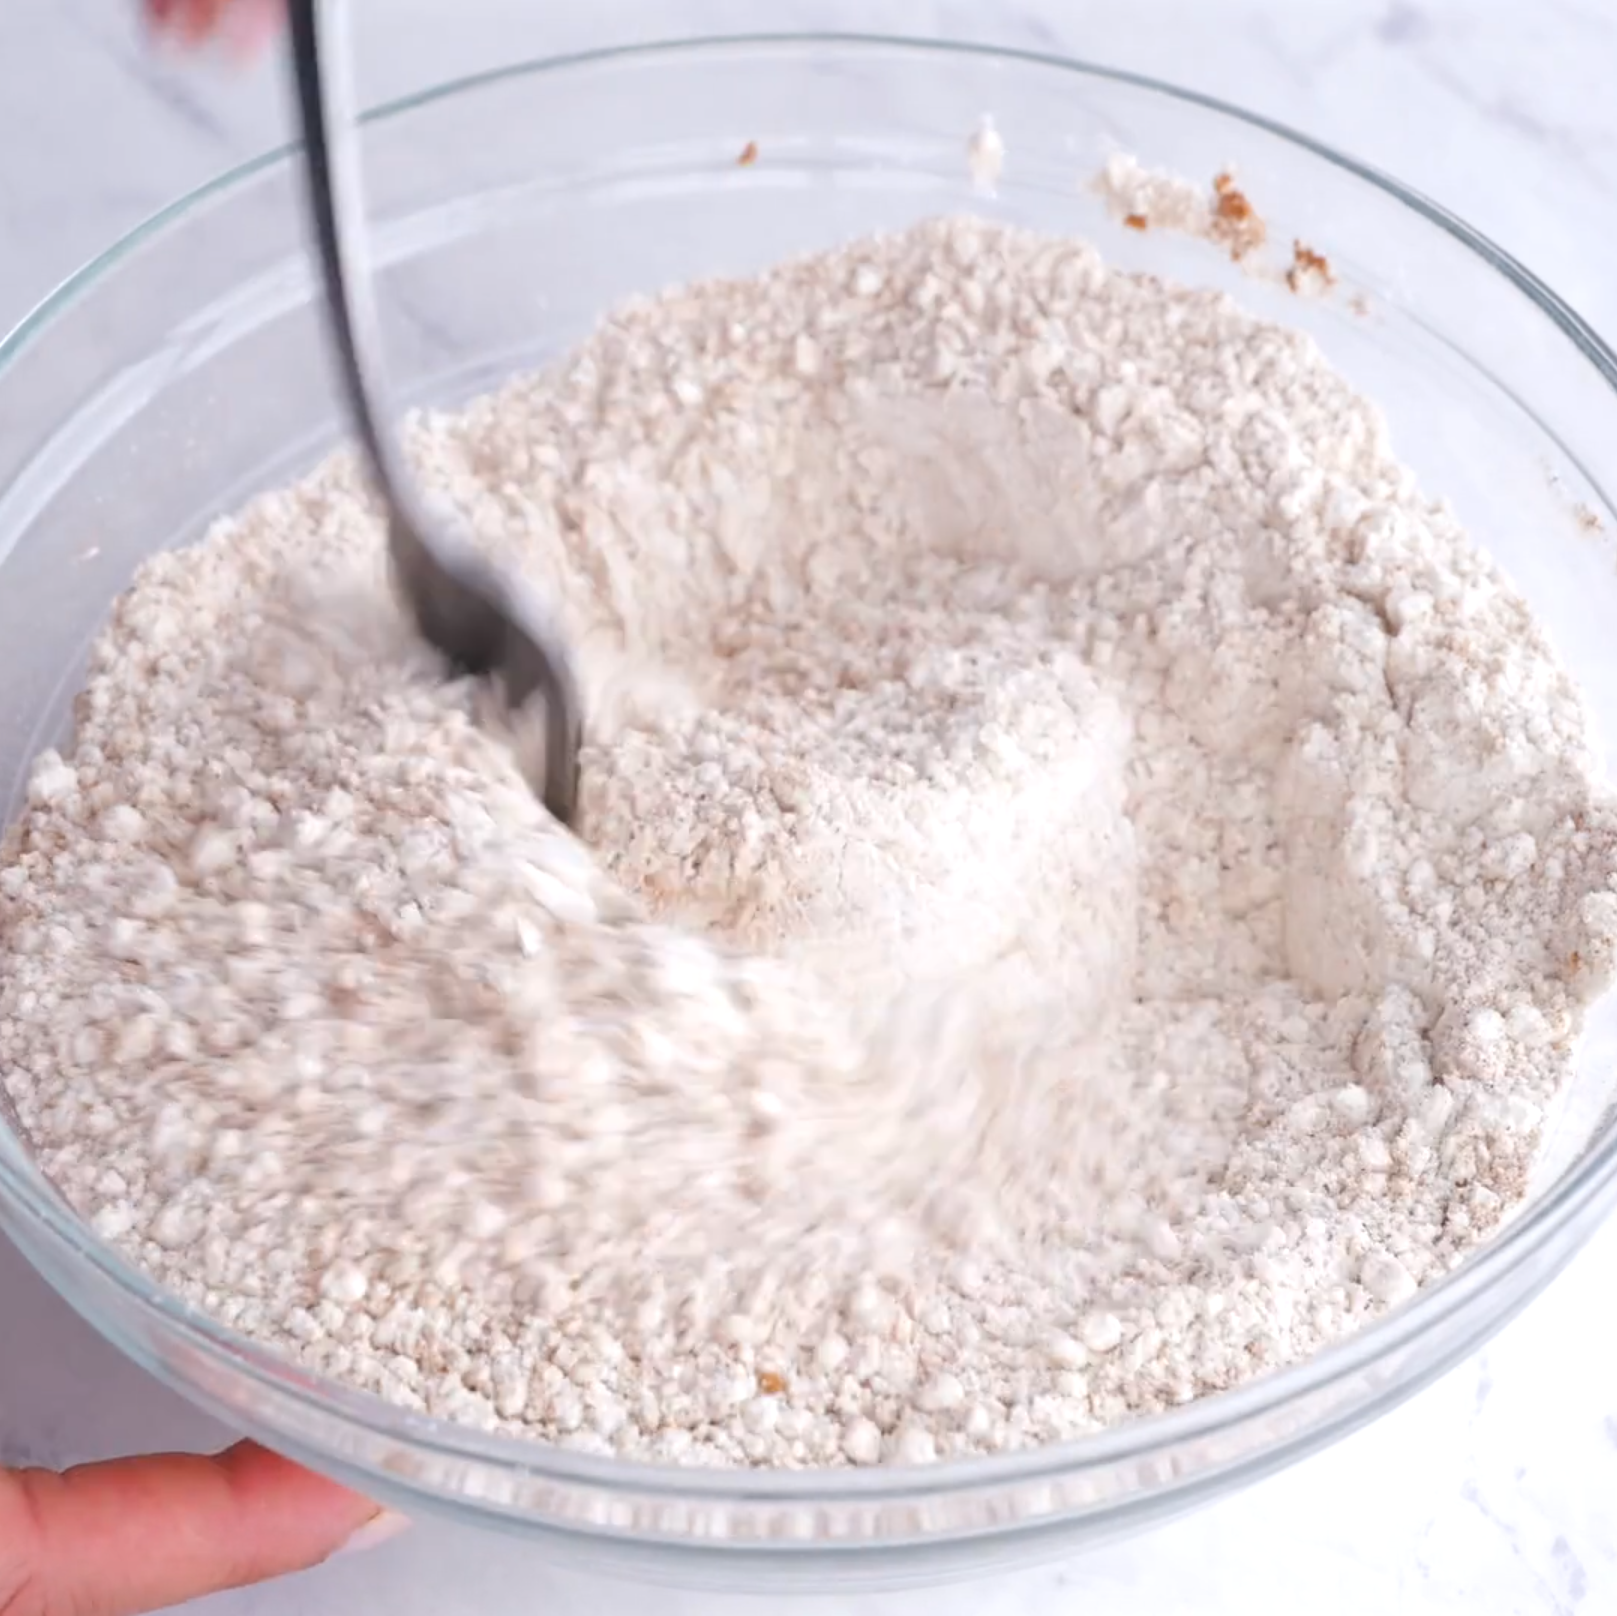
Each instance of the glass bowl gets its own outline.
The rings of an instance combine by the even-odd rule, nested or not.
[[[787,255],[955,209],[1096,239],[1114,262],[1229,291],[1257,313],[1306,328],[1352,382],[1383,404],[1400,452],[1516,579],[1587,691],[1605,742],[1617,724],[1617,517],[1602,485],[1617,486],[1617,359],[1572,311],[1510,258],[1433,204],[1317,144],[1215,102],[1126,75],[1020,53],[865,37],[701,40],[520,65],[432,90],[373,114],[364,141],[392,376],[403,401],[449,403],[558,352],[618,298],[695,276],[749,271]],[[593,1459],[417,1417],[313,1377],[168,1298],[90,1234],[36,1174],[17,1135],[0,1126],[0,1211],[13,1238],[54,1286],[121,1349],[221,1419],[409,1513],[435,1511],[521,1534],[603,1570],[766,1590],[937,1578],[1093,1543],[1252,1481],[1380,1414],[1472,1350],[1539,1290],[1589,1234],[1617,1189],[1617,1004],[1596,1014],[1529,1202],[1487,1249],[1373,1327],[1297,1368],[1076,1443],[988,1460],[857,1472],[696,1472]],[[304,468],[343,433],[304,254],[296,165],[281,151],[236,171],[165,211],[73,278],[0,345],[0,814],[15,813],[30,758],[63,737],[89,639],[139,560]],[[1331,295],[1303,298],[1202,240],[1123,228],[1085,182],[1115,149],[1205,183],[1228,167],[1269,225],[1277,271],[1298,239],[1329,258],[1337,279]],[[983,113],[994,115],[1009,157],[995,196],[971,189],[965,141]]]

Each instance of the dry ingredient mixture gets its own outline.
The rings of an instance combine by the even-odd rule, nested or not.
[[[105,1238],[209,1314],[397,1404],[593,1451],[708,1464],[853,1465],[998,1451],[1069,1437],[1235,1384],[1330,1343],[1450,1269],[1518,1202],[1587,1003],[1612,980],[1617,939],[1617,809],[1596,787],[1579,700],[1519,597],[1392,455],[1383,425],[1302,336],[1253,321],[1224,298],[1109,271],[1088,246],[951,220],[624,308],[558,368],[412,430],[428,484],[554,601],[582,649],[593,708],[581,845],[549,823],[467,687],[446,685],[388,593],[378,511],[346,454],[143,570],[96,649],[70,752],[43,756],[0,860],[0,1073],[48,1174]]]
[[[1228,171],[1220,172],[1207,190],[1170,171],[1148,168],[1128,153],[1114,153],[1091,183],[1113,217],[1135,230],[1167,229],[1197,236],[1221,246],[1238,262],[1257,252],[1267,242],[1267,225]]]

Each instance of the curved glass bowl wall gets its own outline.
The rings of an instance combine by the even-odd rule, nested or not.
[[[523,66],[434,90],[369,120],[366,159],[391,370],[401,401],[449,403],[559,352],[620,297],[693,277],[746,272],[788,255],[955,209],[1094,239],[1116,263],[1227,290],[1256,312],[1306,328],[1350,379],[1384,404],[1399,451],[1460,513],[1526,592],[1589,693],[1607,742],[1617,728],[1617,522],[1602,487],[1617,487],[1617,363],[1552,293],[1455,219],[1347,160],[1238,112],[1143,81],[1026,55],[881,40],[804,38],[697,42]],[[168,1300],[89,1234],[36,1176],[16,1135],[0,1126],[0,1207],[7,1229],[53,1285],[122,1349],[220,1417],[410,1512],[432,1509],[515,1531],[596,1566],[707,1584],[783,1588],[933,1578],[1099,1540],[1242,1484],[1375,1416],[1469,1351],[1535,1294],[1586,1236],[1612,1198],[1617,1140],[1608,1112],[1617,1070],[1617,1009],[1598,1015],[1529,1206],[1463,1270],[1335,1351],[1239,1390],[1077,1444],[985,1461],[875,1472],[769,1474],[672,1471],[577,1456],[421,1419],[314,1379]],[[0,347],[0,814],[14,814],[32,755],[63,735],[89,638],[143,556],[196,538],[211,519],[305,467],[342,433],[303,249],[295,167],[284,153],[250,165],[162,214],[68,283]],[[1282,265],[1295,237],[1328,256],[1338,278],[1331,296],[1298,299],[1277,274],[1251,275],[1206,242],[1119,227],[1085,183],[1114,149],[1202,181],[1229,167],[1267,220]],[[995,196],[971,191],[964,142],[982,113],[994,114],[1009,156]]]

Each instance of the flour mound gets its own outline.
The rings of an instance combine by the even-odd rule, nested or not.
[[[1617,809],[1594,782],[1580,701],[1518,596],[1391,454],[1382,422],[1301,336],[1255,322],[1223,298],[1109,271],[1087,246],[952,220],[620,310],[568,361],[410,432],[425,483],[556,607],[581,654],[591,712],[580,845],[549,822],[469,687],[447,684],[388,594],[381,519],[346,454],[142,570],[95,651],[70,752],[43,756],[0,858],[0,1076],[51,1177],[103,1237],[217,1319],[407,1407],[595,1451],[705,1464],[862,1464],[994,1452],[1072,1436],[1221,1389],[1316,1351],[1448,1271],[1518,1204],[1588,1004],[1611,983],[1617,946]]]

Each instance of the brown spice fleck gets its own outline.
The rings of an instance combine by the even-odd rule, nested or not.
[[[1573,515],[1580,529],[1587,533],[1601,533],[1604,526],[1599,515],[1587,504],[1580,502],[1573,505]]]
[[[1294,244],[1292,265],[1286,271],[1287,284],[1293,292],[1301,292],[1305,287],[1314,286],[1327,288],[1335,284],[1335,276],[1327,258],[1309,247],[1298,239]]]
[[[1209,235],[1229,248],[1232,259],[1239,260],[1264,242],[1267,233],[1265,223],[1228,172],[1220,172],[1213,180],[1214,197],[1211,212]]]
[[[759,150],[757,142],[753,140],[749,140],[742,150],[737,159],[737,165],[744,167],[750,166],[757,161]]]
[[[784,1376],[775,1371],[765,1370],[757,1374],[757,1386],[760,1393],[766,1395],[778,1395],[786,1390],[787,1383]]]
[[[1131,213],[1124,216],[1123,222],[1126,227],[1138,231],[1145,231],[1149,226],[1149,221],[1146,215],[1139,213]]]

